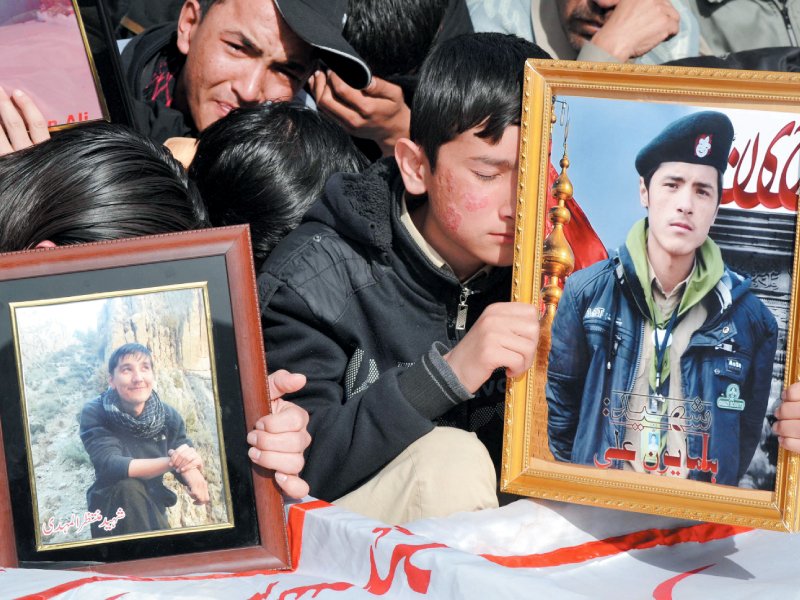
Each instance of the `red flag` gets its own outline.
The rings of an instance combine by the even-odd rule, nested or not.
[[[575,259],[575,272],[609,257],[604,245],[592,227],[587,217],[573,197],[566,202],[566,208],[571,212],[571,218],[569,222],[564,228],[565,236],[573,251]],[[548,180],[548,189],[551,188],[558,175],[553,165],[549,163]],[[555,198],[548,192],[547,210],[557,205]],[[545,234],[548,235],[552,231],[553,225],[548,218],[545,224]]]

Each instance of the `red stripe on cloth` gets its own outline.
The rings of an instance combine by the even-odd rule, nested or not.
[[[752,528],[704,523],[675,529],[650,529],[560,549],[545,553],[520,556],[504,556],[480,555],[485,559],[503,566],[517,568],[527,568],[550,567],[583,562],[597,558],[611,556],[634,550],[648,549],[659,546],[669,546],[689,542],[703,543],[729,537],[752,530]]]
[[[298,569],[301,554],[303,529],[305,516],[308,511],[333,506],[329,503],[321,500],[315,500],[290,506],[288,518],[288,534],[290,547],[291,561],[294,570]]]
[[[223,573],[199,575],[152,577],[114,576],[97,575],[66,582],[45,590],[19,598],[18,600],[49,600],[59,595],[92,583],[107,581],[137,581],[142,582],[165,581],[186,581],[209,580],[247,577],[257,575],[283,574],[287,571],[264,569],[233,573]],[[289,525],[291,553],[295,570],[300,553],[304,517],[306,512],[319,508],[330,506],[327,502],[317,500],[300,504],[292,505],[289,512]]]
[[[712,564],[697,568],[671,578],[660,584],[655,589],[653,593],[653,600],[672,600],[672,592],[677,583],[691,575],[701,572],[715,565]]]

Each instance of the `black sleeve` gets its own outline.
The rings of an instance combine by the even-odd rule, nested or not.
[[[462,390],[456,388],[442,391],[447,385],[447,374],[439,372],[436,358],[429,355],[438,351],[433,347],[416,363],[408,367],[396,367],[372,374],[372,383],[362,389],[347,389],[346,370],[351,357],[350,344],[335,328],[319,320],[300,296],[290,286],[268,273],[261,273],[258,286],[270,289],[268,296],[262,298],[262,322],[270,370],[284,369],[306,374],[307,386],[289,398],[309,412],[312,443],[306,454],[306,466],[303,473],[311,488],[311,494],[325,500],[334,500],[354,489],[387,464],[412,443],[433,429],[432,417],[441,414],[463,399]]]

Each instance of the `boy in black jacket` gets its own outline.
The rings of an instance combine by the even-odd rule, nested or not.
[[[525,58],[546,56],[537,47],[516,37],[496,34],[472,34],[445,41],[426,59],[412,109],[411,138],[398,141],[394,157],[382,160],[361,175],[336,175],[328,182],[324,196],[308,211],[303,224],[283,241],[268,258],[258,279],[269,365],[307,374],[308,383],[293,399],[310,413],[309,430],[313,438],[303,474],[311,486],[311,494],[386,521],[398,522],[497,505],[495,469],[500,459],[506,376],[517,377],[531,366],[538,338],[537,312],[533,306],[508,302],[514,241],[521,93]]]

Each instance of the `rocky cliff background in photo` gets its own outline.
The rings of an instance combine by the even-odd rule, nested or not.
[[[184,417],[188,435],[205,462],[204,471],[209,484],[211,504],[196,507],[181,484],[169,473],[164,476],[165,484],[178,494],[178,504],[167,511],[171,528],[200,527],[230,522],[221,458],[218,422],[212,375],[205,300],[202,289],[192,288],[32,307],[17,308],[16,313],[35,488],[35,500],[39,515],[38,529],[52,517],[55,525],[68,523],[74,513],[80,517],[87,511],[86,492],[94,480],[94,470],[79,437],[79,416],[84,403],[96,397],[107,388],[107,360],[113,350],[124,343],[137,342],[148,346],[153,353],[156,390],[163,401],[174,407]],[[44,544],[58,544],[90,539],[89,526],[77,533],[76,527],[41,538]]]

